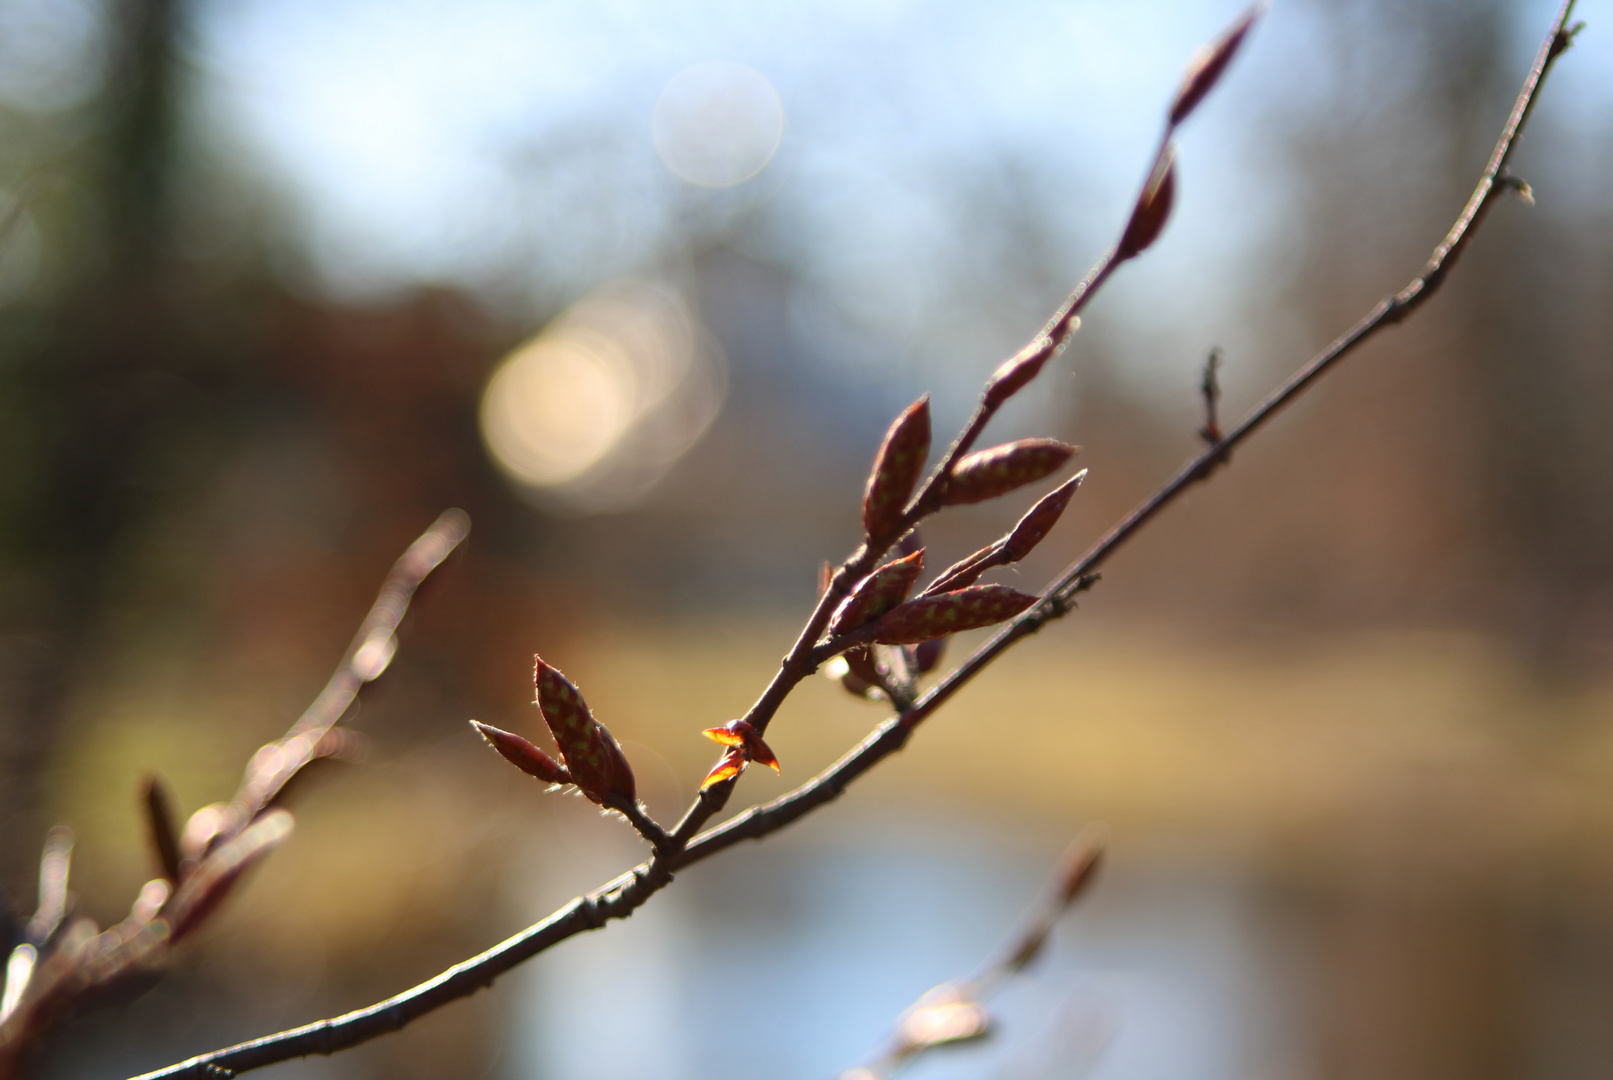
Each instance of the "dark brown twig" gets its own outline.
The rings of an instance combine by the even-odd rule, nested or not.
[[[704,833],[699,830],[727,801],[733,781],[712,785],[696,800],[672,834],[678,854],[657,856],[592,893],[572,901],[544,921],[429,981],[369,1008],[197,1057],[139,1078],[206,1076],[211,1068],[244,1071],[314,1053],[329,1054],[384,1034],[486,985],[522,961],[571,936],[629,914],[670,881],[673,873],[745,840],[765,837],[840,795],[852,781],[904,745],[914,729],[1009,647],[1070,611],[1075,596],[1097,582],[1096,568],[1191,485],[1207,477],[1216,464],[1377,329],[1402,320],[1433,294],[1467,246],[1497,191],[1509,190],[1503,172],[1549,66],[1567,46],[1574,31],[1565,28],[1574,0],[1563,5],[1518,97],[1473,196],[1420,275],[1405,288],[1385,300],[1266,399],[1216,445],[1198,455],[1047,587],[1036,604],[1010,622],[903,714],[885,721],[829,768],[781,798],[751,808]],[[811,673],[813,653],[836,606],[889,548],[864,545],[833,574],[817,606],[774,678],[744,719],[761,731],[796,684]],[[1044,361],[1066,343],[1080,309],[1126,255],[1124,243],[1102,258],[1035,340],[998,372],[1018,363]],[[938,504],[949,470],[976,439],[995,412],[989,392],[939,466],[908,506],[909,525]],[[1169,154],[1169,128],[1150,175],[1157,180]],[[1125,234],[1131,238],[1150,191],[1146,188]],[[1178,97],[1203,96],[1191,82]]]
[[[1211,349],[1206,359],[1201,380],[1200,388],[1205,408],[1205,422],[1199,433],[1202,439],[1211,446],[1219,445],[1223,437],[1218,421],[1218,405],[1221,393],[1218,377],[1218,372],[1223,360],[1222,350],[1218,347]]]

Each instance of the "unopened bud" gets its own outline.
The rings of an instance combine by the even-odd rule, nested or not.
[[[992,407],[999,406],[1036,378],[1046,363],[1058,349],[1053,337],[1039,336],[1000,366],[988,380],[983,393],[984,400]],[[1072,333],[1079,324],[1078,317],[1070,327],[1068,332]]]
[[[535,682],[540,710],[555,739],[572,780],[587,798],[602,805],[616,799],[636,799],[634,777],[624,754],[606,728],[595,720],[580,693],[558,670],[535,657]]]
[[[737,775],[750,762],[756,762],[779,772],[780,767],[776,757],[753,726],[743,719],[736,719],[723,726],[704,730],[703,735],[728,748],[723,757],[702,783],[702,789]]]
[[[867,538],[875,541],[887,539],[900,528],[902,514],[924,468],[930,451],[931,431],[928,394],[907,408],[891,425],[878,451],[865,490],[863,518]]]
[[[1222,76],[1255,23],[1264,12],[1264,2],[1251,7],[1225,32],[1216,40],[1199,50],[1191,60],[1168,114],[1168,122],[1171,128],[1181,124],[1211,91]]]
[[[1144,251],[1157,240],[1170,216],[1174,199],[1174,147],[1167,147],[1160,157],[1135,205],[1134,209],[1117,249],[1117,257],[1122,260],[1130,258]]]
[[[957,461],[942,498],[945,505],[976,503],[997,496],[1042,479],[1058,469],[1077,452],[1077,448],[1054,439],[1024,439],[969,454]]]
[[[1004,562],[1017,562],[1030,553],[1056,524],[1087,474],[1087,470],[1083,470],[1039,501],[1019,521],[1003,543]]]
[[[471,725],[499,754],[522,771],[543,781],[553,784],[571,783],[572,779],[567,769],[529,741],[519,735],[472,720]]]
[[[846,633],[879,617],[907,598],[922,568],[923,552],[921,548],[912,554],[882,566],[860,582],[836,611],[827,630],[832,636]]]
[[[1037,598],[1000,585],[986,585],[920,598],[901,605],[881,618],[876,625],[873,641],[884,644],[915,644],[957,632],[993,625],[1019,614],[1036,602]]]

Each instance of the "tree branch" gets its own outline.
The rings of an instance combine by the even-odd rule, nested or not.
[[[322,693],[284,737],[255,752],[233,802],[203,808],[191,817],[182,837],[175,837],[171,805],[159,781],[148,777],[145,798],[152,842],[163,876],[144,885],[127,917],[102,933],[90,919],[71,919],[66,885],[72,837],[65,829],[51,830],[42,860],[39,911],[28,925],[27,941],[11,951],[0,995],[0,1077],[12,1077],[16,1063],[63,1012],[133,975],[154,968],[179,941],[215,911],[247,865],[266,854],[291,831],[291,814],[270,804],[308,763],[347,745],[335,725],[365,684],[382,674],[395,648],[394,634],[418,586],[467,534],[469,520],[459,510],[449,510],[418,538],[394,565],[346,655]]]
[[[726,804],[734,781],[715,784],[701,793],[671,835],[680,852],[656,856],[594,892],[575,899],[537,925],[422,984],[371,1007],[197,1057],[138,1078],[200,1077],[257,1068],[313,1053],[328,1054],[372,1039],[488,984],[520,962],[573,935],[626,916],[671,881],[671,874],[745,840],[765,837],[840,795],[852,781],[906,744],[914,729],[1009,647],[1072,610],[1074,597],[1097,580],[1096,569],[1189,486],[1208,477],[1230,452],[1382,326],[1400,322],[1434,293],[1466,248],[1497,193],[1510,187],[1504,171],[1546,73],[1576,32],[1566,27],[1574,0],[1566,0],[1522,87],[1473,195],[1422,271],[1407,287],[1385,299],[1263,401],[1221,441],[1199,454],[1050,584],[1032,607],[1010,622],[902,715],[888,719],[828,769],[783,797],[749,809],[703,833],[699,829]],[[762,732],[790,691],[812,671],[813,652],[836,606],[891,545],[864,544],[834,573],[815,610],[772,681],[744,718]],[[1157,192],[1162,162],[1168,176],[1168,128],[1151,177],[1121,243],[1103,258],[1032,343],[998,372],[1027,357],[1046,359],[1066,343],[1081,308],[1124,258],[1151,191]],[[956,462],[995,411],[988,393],[942,462]],[[916,522],[945,481],[945,468],[937,468],[904,513],[906,527]],[[1173,107],[1172,127],[1182,118]]]

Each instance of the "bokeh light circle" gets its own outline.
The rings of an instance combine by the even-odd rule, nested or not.
[[[782,139],[784,120],[782,105],[771,83],[756,70],[731,62],[709,62],[689,67],[672,78],[663,90],[652,113],[652,136],[657,153],[674,175],[702,187],[730,187],[755,176],[770,162]]]
[[[482,430],[495,459],[517,479],[525,483],[545,486],[567,482],[589,469],[613,447],[633,418],[637,388],[632,370],[616,344],[602,335],[572,333],[538,338],[516,352],[494,373],[482,401]]]

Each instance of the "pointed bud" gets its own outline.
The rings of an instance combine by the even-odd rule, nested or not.
[[[1025,439],[968,454],[959,460],[954,468],[943,497],[944,506],[981,502],[1042,479],[1058,469],[1079,449],[1054,439]]]
[[[983,399],[990,408],[1000,406],[1035,378],[1058,349],[1053,337],[1039,336],[1000,366],[988,380],[983,392]],[[1071,325],[1067,333],[1073,333],[1079,324],[1078,316]]]
[[[870,540],[878,541],[890,538],[900,527],[902,514],[924,468],[930,451],[931,431],[928,394],[899,414],[889,429],[879,449],[865,489],[863,516],[865,531]]]
[[[1183,122],[1211,91],[1222,76],[1255,23],[1264,13],[1264,2],[1251,7],[1226,31],[1216,40],[1200,49],[1190,61],[1181,84],[1168,113],[1168,123],[1173,128]]]
[[[559,784],[571,783],[572,779],[565,767],[554,760],[532,743],[518,735],[473,720],[469,723],[499,754],[522,771],[548,783]]]
[[[920,598],[901,605],[881,618],[875,626],[874,642],[885,644],[914,644],[962,631],[993,625],[1019,614],[1036,602],[1037,598],[999,585],[986,585]]]
[[[152,775],[146,779],[145,800],[150,837],[164,878],[171,884],[178,884],[181,874],[181,859],[178,835],[171,797],[166,786],[159,777]]]
[[[923,553],[921,549],[912,554],[882,566],[860,582],[836,611],[828,627],[830,636],[846,633],[879,617],[906,599],[922,569]]]
[[[556,669],[535,656],[535,682],[540,710],[553,735],[572,780],[588,799],[602,805],[617,799],[635,800],[636,792],[633,774],[625,756],[606,728],[594,719],[586,703],[574,686]]]
[[[702,789],[738,774],[749,763],[753,761],[773,769],[777,774],[780,768],[776,757],[752,725],[741,719],[736,719],[721,727],[703,730],[707,737],[730,749],[702,783]]]
[[[1174,199],[1174,147],[1167,147],[1158,160],[1135,206],[1116,253],[1118,259],[1128,259],[1144,251],[1157,240],[1170,216]]]
[[[1039,501],[1019,521],[1003,543],[1004,562],[1018,562],[1031,552],[1056,524],[1087,474],[1087,470],[1083,470]]]
[[[744,768],[747,762],[740,747],[730,747],[700,785],[702,790],[737,776]]]

